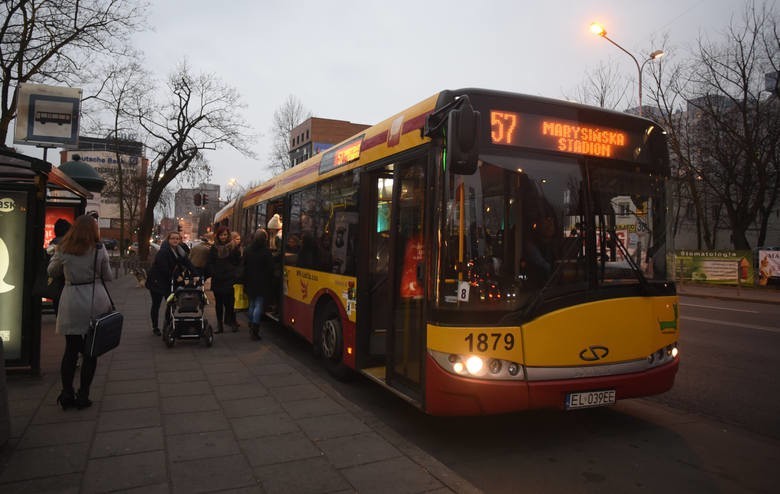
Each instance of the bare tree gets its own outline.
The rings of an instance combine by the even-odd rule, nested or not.
[[[290,156],[291,146],[291,131],[306,119],[311,117],[311,112],[305,109],[300,101],[294,95],[289,95],[283,104],[274,112],[272,132],[273,139],[270,163],[271,168],[278,173],[290,168],[293,166]]]
[[[610,59],[607,63],[601,62],[595,69],[586,71],[583,82],[575,88],[573,95],[565,94],[566,99],[609,109],[617,109],[627,104],[629,100],[627,96],[629,92],[630,82],[620,75],[620,71],[614,60]]]
[[[0,6],[0,17],[4,18],[0,26],[0,70],[2,74],[0,81],[0,145],[5,145],[11,121],[15,118],[17,109],[16,90],[19,84],[28,82],[49,83],[78,87],[90,76],[85,69],[97,59],[107,55],[122,56],[126,52],[130,35],[144,27],[148,2],[144,0],[4,0]]]
[[[657,118],[667,129],[679,187],[677,200],[680,208],[689,203],[695,210],[699,247],[715,248],[718,242],[717,233],[729,229],[733,248],[742,250],[751,248],[747,233],[757,227],[757,245],[763,245],[769,216],[777,205],[780,191],[780,163],[778,159],[778,142],[780,138],[780,110],[777,96],[764,90],[765,74],[777,70],[780,63],[780,39],[778,35],[778,15],[773,2],[758,3],[750,0],[745,3],[741,17],[732,21],[717,42],[701,39],[689,62],[680,64],[665,72],[660,66],[652,72],[657,86],[651,89],[651,98],[658,106]]]
[[[140,221],[141,205],[140,197],[146,197],[147,176],[140,175],[141,166],[136,167],[133,173],[127,178],[124,161],[126,144],[138,133],[138,125],[131,110],[133,102],[138,101],[152,89],[149,82],[150,76],[140,63],[132,59],[112,64],[104,71],[108,76],[95,95],[85,98],[85,104],[93,100],[97,102],[99,113],[105,113],[110,123],[106,125],[99,125],[97,132],[102,135],[107,134],[112,149],[115,155],[116,169],[108,178],[106,188],[102,192],[103,196],[115,196],[119,205],[120,223],[120,238],[121,252],[124,253],[127,232],[135,229]],[[130,226],[126,226],[128,214]]]
[[[249,143],[253,136],[248,133],[249,128],[239,112],[246,106],[241,103],[239,93],[233,88],[229,87],[210,74],[193,75],[184,61],[170,77],[167,83],[167,101],[161,104],[156,103],[153,99],[145,97],[138,100],[135,106],[140,127],[150,136],[148,148],[152,151],[150,173],[151,177],[146,206],[139,230],[139,254],[142,260],[148,256],[148,242],[154,226],[154,210],[164,193],[166,186],[178,177],[209,168],[203,151],[224,146],[232,147],[248,157],[255,157],[249,147]]]

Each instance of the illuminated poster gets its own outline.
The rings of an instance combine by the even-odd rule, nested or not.
[[[768,285],[771,278],[780,278],[780,250],[759,250],[758,255],[758,271],[759,285],[764,286]]]
[[[752,265],[752,251],[697,251],[681,250],[676,253],[677,273],[678,278],[682,280],[691,280],[697,282],[723,284],[733,284],[740,283],[753,284],[754,276]]]
[[[75,219],[75,209],[72,207],[47,207],[45,214],[45,222],[44,239],[43,248],[47,247],[51,241],[55,236],[54,229],[54,225],[58,219],[64,219],[72,224]]]
[[[27,201],[28,193],[23,191],[0,191],[0,337],[3,341],[5,359],[12,360],[21,358],[22,311],[23,299],[24,278]]]

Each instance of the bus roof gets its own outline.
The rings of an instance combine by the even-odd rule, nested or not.
[[[430,138],[423,136],[427,116],[462,95],[487,96],[502,98],[519,98],[531,104],[565,107],[583,111],[604,113],[624,119],[637,119],[648,120],[638,116],[562,100],[516,93],[477,88],[463,88],[454,90],[444,90],[348,138],[320,153],[247,191],[241,199],[241,207],[247,207],[269,199],[273,199],[299,187],[315,182],[318,177],[325,178],[372,162],[384,156],[407,150],[428,142]],[[352,151],[356,153],[359,142],[359,153],[357,158],[345,164],[323,170],[322,161],[328,154],[344,146],[353,145]],[[235,199],[219,212],[215,218],[220,219],[231,215],[236,203]]]

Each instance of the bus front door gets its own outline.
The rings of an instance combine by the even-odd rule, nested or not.
[[[425,196],[425,161],[421,158],[413,161],[397,163],[371,175],[370,183],[372,204],[369,242],[368,295],[371,341],[370,352],[373,362],[384,362],[384,383],[416,402],[421,398],[421,384],[424,353],[424,326],[423,322],[425,258],[423,246],[423,228]]]

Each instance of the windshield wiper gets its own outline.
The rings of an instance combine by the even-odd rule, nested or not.
[[[626,260],[638,279],[641,286],[644,291],[647,292],[649,287],[647,280],[641,270],[641,269],[634,259],[630,256],[627,249],[616,233],[616,229],[614,227],[608,231],[612,240],[618,248],[623,256]]]

